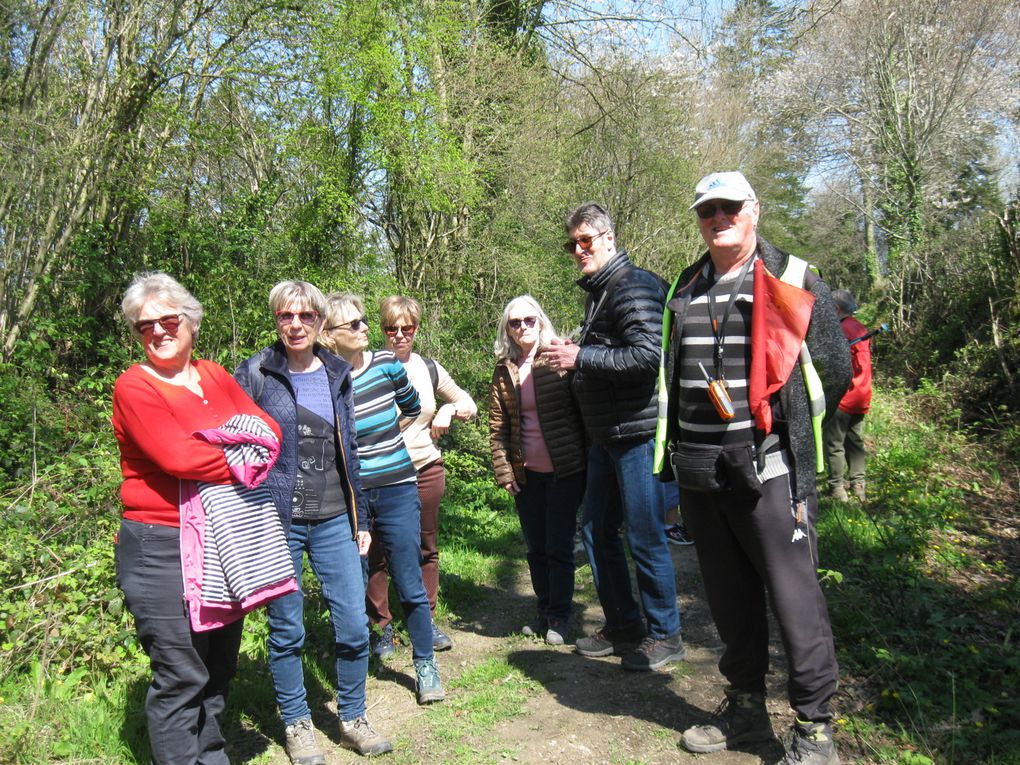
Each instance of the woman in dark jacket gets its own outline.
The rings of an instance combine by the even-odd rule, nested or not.
[[[365,717],[368,658],[368,628],[361,557],[367,554],[370,543],[355,435],[351,366],[317,344],[327,303],[321,291],[307,282],[283,281],[272,289],[269,300],[280,340],[241,364],[235,374],[237,381],[282,428],[281,453],[267,481],[288,534],[288,542],[299,583],[306,552],[329,608],[335,637],[337,697],[341,745],[366,756],[391,751],[391,743],[373,730]],[[277,699],[285,727],[286,748],[292,762],[323,763],[326,754],[316,738],[304,684],[301,655],[304,641],[303,591],[294,592],[269,603],[269,664]]]
[[[555,336],[550,321],[533,297],[523,296],[511,300],[503,311],[494,348],[498,360],[492,379],[490,399],[490,436],[496,482],[514,497],[527,547],[527,556],[532,584],[538,600],[538,624],[525,627],[524,634],[541,634],[549,645],[561,645],[566,641],[574,586],[573,538],[576,526],[576,512],[584,492],[586,455],[582,422],[571,392],[567,372],[551,370],[540,353]]]

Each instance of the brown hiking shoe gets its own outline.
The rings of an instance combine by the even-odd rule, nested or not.
[[[374,730],[366,717],[363,716],[349,721],[340,721],[341,746],[350,749],[363,756],[373,756],[393,751],[392,743]]]
[[[293,765],[325,765],[325,753],[322,747],[317,743],[316,730],[310,718],[304,718],[296,721],[285,727],[285,747],[288,755]]]
[[[716,752],[741,745],[767,742],[773,739],[774,735],[765,705],[764,694],[738,691],[727,687],[724,699],[713,713],[711,721],[707,724],[694,726],[684,731],[681,740],[682,747],[690,752],[701,753]]]

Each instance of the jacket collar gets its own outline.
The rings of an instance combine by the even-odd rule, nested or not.
[[[261,363],[262,369],[268,372],[272,372],[284,377],[288,377],[286,352],[282,340],[278,340],[267,349]],[[327,351],[324,347],[316,343],[313,350],[314,354],[322,361],[329,376],[341,379],[351,371],[352,367],[346,360]]]
[[[758,234],[755,254],[761,258],[766,268],[774,275],[778,275],[782,273],[786,266],[789,256],[759,235]],[[687,295],[701,272],[709,260],[710,255],[707,251],[690,267],[684,273],[689,275],[687,281],[679,285],[667,307],[675,312]]]
[[[593,274],[584,276],[576,282],[581,288],[590,293],[596,293],[602,290],[615,272],[631,264],[631,262],[625,250],[620,250],[598,271]]]

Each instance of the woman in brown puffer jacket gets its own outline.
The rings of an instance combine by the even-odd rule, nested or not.
[[[527,557],[532,583],[538,602],[538,623],[524,627],[525,635],[542,635],[550,646],[566,642],[574,585],[573,539],[576,525],[576,512],[583,495],[585,483],[586,448],[582,419],[571,393],[568,372],[554,371],[546,364],[541,352],[555,336],[549,319],[532,296],[513,298],[503,311],[494,348],[498,360],[492,379],[490,399],[490,436],[496,482],[514,497],[527,549]]]

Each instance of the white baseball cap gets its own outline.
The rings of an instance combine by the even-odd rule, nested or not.
[[[714,172],[702,178],[695,187],[695,200],[688,210],[692,210],[704,202],[718,199],[734,201],[756,201],[757,197],[752,187],[742,173],[738,171]]]

